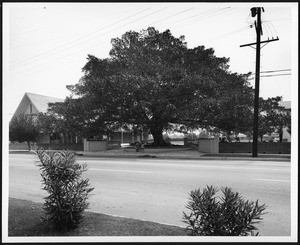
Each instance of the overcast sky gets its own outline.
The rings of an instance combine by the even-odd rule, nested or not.
[[[291,91],[298,91],[295,78],[298,67],[295,61],[297,54],[298,7],[297,3],[279,3],[275,2],[266,4],[236,3],[70,3],[3,3],[4,25],[3,31],[4,59],[3,65],[4,77],[4,104],[6,108],[5,112],[11,116],[15,111],[25,92],[35,93],[54,97],[63,98],[70,95],[65,85],[76,84],[82,75],[81,69],[85,64],[88,53],[99,58],[108,58],[111,47],[110,39],[119,37],[127,31],[139,31],[152,25],[161,32],[169,29],[176,38],[184,34],[189,49],[203,44],[206,48],[214,48],[216,56],[230,58],[230,71],[240,73],[255,72],[255,47],[240,47],[240,45],[256,42],[255,28],[250,28],[256,18],[252,18],[250,14],[250,7],[264,7],[262,18],[263,35],[261,41],[279,38],[279,41],[267,43],[261,50],[261,69],[260,96],[265,98],[276,96],[283,96],[283,100],[291,100],[295,94]],[[254,78],[251,83],[254,87]]]

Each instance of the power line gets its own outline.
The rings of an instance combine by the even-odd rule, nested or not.
[[[206,12],[202,14],[201,13],[200,16],[200,18],[196,18],[193,20],[190,20],[182,22],[179,26],[185,25],[191,22],[192,21],[193,24],[203,20],[217,15],[222,14],[228,11],[230,11],[233,9],[225,10],[231,7],[225,7],[227,8],[223,8],[218,10],[213,11],[213,13],[210,13],[206,15],[205,14]],[[204,16],[201,16],[201,15],[205,15]]]
[[[269,77],[280,76],[291,75],[291,73],[288,73],[284,74],[280,74],[266,75],[262,75],[258,77]],[[253,77],[252,77],[247,80],[252,80],[255,78]]]
[[[263,28],[267,33],[268,39],[272,36],[273,38],[272,32],[270,36],[269,33],[268,26],[266,25],[267,24],[262,22],[262,27],[266,27],[264,28]]]
[[[154,24],[156,24],[160,22],[173,17],[183,13],[191,10],[192,9],[194,8],[189,8],[189,9],[182,11],[168,17],[162,19],[158,21],[151,23],[150,26]]]
[[[213,14],[209,12],[217,12],[224,9],[229,8],[227,7],[225,8],[219,9],[219,8],[208,10],[210,11],[204,11],[206,12],[199,13],[195,15],[189,17],[185,20],[193,19],[193,18],[201,16],[206,14],[210,15],[208,14]]]
[[[226,37],[227,36],[241,32],[245,30],[249,29],[249,27],[244,27],[239,29],[238,29],[224,34],[216,37],[213,37],[209,39],[205,40],[205,42],[214,40]]]
[[[269,73],[276,72],[287,71],[291,71],[291,69],[280,69],[282,70],[278,70],[264,71],[259,72],[261,73]]]
[[[105,33],[101,36],[103,36],[103,35],[113,31],[121,28],[127,25],[137,21],[141,19],[149,16],[163,10],[164,9],[166,8],[162,8],[162,9],[156,11],[149,14],[138,19],[125,24],[125,25],[122,26],[114,29]],[[74,53],[67,55],[63,57],[61,58],[63,58],[79,53],[77,52],[81,52],[88,49],[92,47],[98,46],[106,42],[107,41],[105,41],[101,43],[96,45],[91,46],[83,50],[78,51]],[[56,60],[46,62],[39,65],[35,66],[29,69],[32,69],[33,69],[42,65],[53,62],[59,59],[54,59]],[[76,45],[72,45],[74,46],[64,49],[66,50],[71,48],[75,46],[78,46],[78,44]],[[47,57],[57,54],[55,53],[53,54],[51,54],[47,56]],[[33,62],[29,62],[29,64],[31,63]],[[28,69],[24,70],[27,71]],[[41,57],[44,58],[46,57]]]
[[[268,23],[264,21],[263,23],[262,21],[262,26],[263,24],[266,28],[267,29],[268,28],[269,29],[271,34],[271,38],[272,38],[276,37],[276,33],[274,32],[273,34],[273,31],[269,24]]]
[[[161,11],[166,8],[161,8],[163,9],[160,9],[147,15],[140,18],[132,21],[121,26],[107,32],[97,36],[89,39],[89,40],[82,42],[76,44],[72,46],[70,46],[66,48],[59,52],[61,52],[62,52],[77,46],[81,44],[86,43],[86,42],[99,37],[116,30],[121,28],[127,25],[135,22],[139,20],[154,14]],[[45,57],[38,58],[38,59],[42,59],[46,58],[50,56],[56,55],[58,52],[52,54],[50,54]],[[26,65],[37,61],[31,61],[27,62],[21,65]],[[98,44],[96,45],[94,46],[96,46],[100,45]]]
[[[229,8],[227,7],[225,8],[218,9],[220,8],[218,8],[203,12],[189,17],[182,22],[182,20],[180,20],[181,24],[179,25],[185,25],[185,24],[195,20],[196,18],[196,21],[199,17],[201,18],[208,17],[208,16],[219,12],[223,10]]]
[[[26,64],[28,61],[29,60],[36,59],[37,57],[42,56],[56,50],[66,46],[71,43],[75,42],[93,34],[99,31],[103,30],[112,26],[118,23],[130,18],[139,14],[150,9],[151,8],[146,8],[148,9],[144,9],[136,13],[126,17],[122,19],[104,27],[92,32],[82,36],[81,37],[68,42],[52,49],[34,56],[23,61],[13,64],[11,65],[14,66],[19,65],[25,62]]]
[[[278,70],[274,70],[266,71],[262,71],[259,73],[269,73],[278,72],[287,71],[291,71],[291,69],[282,69]],[[254,76],[256,74],[254,73],[250,74]]]
[[[270,29],[274,28],[273,29],[276,37],[278,37],[276,30],[273,24],[269,21],[265,20],[264,23],[268,25],[269,25],[269,23],[272,28],[270,28]]]
[[[91,33],[90,33],[79,38],[59,46],[51,50],[42,53],[32,57],[28,59],[15,64],[10,65],[13,66],[22,66],[30,64],[37,61],[38,60],[46,58],[53,55],[57,54],[57,48],[58,49],[60,49],[69,44],[84,38],[95,33],[99,31],[107,28],[124,20],[132,17],[140,13],[148,10],[150,8],[147,8],[132,15],[122,19],[116,22]],[[100,36],[102,36],[110,32],[132,23],[151,15],[160,11],[164,9],[165,8],[163,8],[140,18],[132,21],[124,25],[113,30],[107,32],[101,35],[99,35],[83,42],[75,44],[72,46],[66,48],[59,52],[61,52],[67,50],[84,43],[96,38]],[[157,23],[166,19],[168,19],[181,13],[186,12],[192,9],[192,8],[185,10],[175,14],[156,22]],[[54,51],[56,51],[56,53],[53,53],[48,55],[46,54],[50,53]],[[217,11],[220,11],[228,8],[230,7],[227,7],[220,10]],[[40,56],[44,56],[45,57],[40,57]],[[17,67],[13,67],[14,69]]]
[[[222,14],[229,11],[232,11],[234,8],[227,7],[230,8],[230,9],[225,10],[221,12],[210,15],[206,17],[200,18],[200,19],[195,21],[194,23],[196,23],[205,19],[218,15]]]
[[[269,75],[265,75],[259,77],[269,77],[278,76],[291,75],[291,73],[287,73],[289,74],[279,74]]]
[[[68,47],[61,51],[59,52],[62,52],[69,49],[79,45],[96,38],[104,35],[115,30],[122,28],[122,27],[132,23],[149,16],[161,11],[166,8],[163,8],[151,13],[138,19],[132,21],[120,27],[118,27],[101,35],[91,38],[89,40],[79,43],[76,44],[72,46]],[[50,56],[56,55],[58,53],[52,53],[54,54],[45,55],[47,56],[38,58],[37,56],[41,56],[41,54],[36,56],[37,57],[32,57],[32,59],[42,59],[46,58]],[[150,8],[143,10],[135,14],[125,18],[110,25],[108,27],[119,22],[125,19],[127,19],[144,11],[148,10]],[[190,9],[188,9],[172,15],[163,19],[167,19],[184,12],[186,12],[192,9],[191,7]],[[22,65],[32,64],[30,63],[35,62],[38,60],[34,60],[36,61],[29,61],[24,63],[24,60]],[[66,44],[62,45],[59,47],[57,48],[60,48],[67,45],[69,43],[71,43],[75,41],[71,41]],[[48,53],[52,51],[55,51],[55,49],[48,51],[43,53],[43,54]],[[105,28],[101,28],[100,30],[107,28],[107,27],[103,27]],[[100,45],[99,44],[92,46],[92,47]],[[84,38],[82,37],[78,39],[75,40],[77,40]],[[46,62],[42,64],[50,63],[48,62]],[[91,35],[89,34],[87,35],[84,36],[84,37],[89,35]],[[68,55],[66,56],[71,56],[69,55]],[[225,7],[224,9],[226,9]],[[66,57],[65,55],[64,57]],[[51,62],[53,61],[49,61]],[[38,66],[40,66],[39,64]]]

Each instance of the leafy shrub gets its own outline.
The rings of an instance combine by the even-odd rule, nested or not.
[[[45,210],[46,218],[52,225],[56,229],[68,230],[77,227],[83,216],[83,212],[89,205],[87,201],[89,194],[94,188],[90,188],[89,179],[81,180],[81,175],[86,169],[87,165],[85,164],[81,165],[75,162],[75,153],[71,151],[63,151],[55,152],[48,150],[38,149],[37,154],[41,163],[37,165],[40,167],[43,187],[49,194],[45,199],[44,210]]]
[[[188,223],[187,230],[189,235],[196,236],[239,236],[258,235],[258,231],[255,235],[253,231],[258,229],[253,224],[259,223],[266,207],[264,203],[261,207],[258,203],[258,199],[255,203],[249,200],[245,201],[237,192],[235,194],[230,187],[222,188],[223,196],[220,197],[216,195],[219,190],[212,186],[208,186],[201,191],[200,189],[196,190],[190,192],[189,201],[186,207],[192,212],[188,215],[183,212],[183,222]]]

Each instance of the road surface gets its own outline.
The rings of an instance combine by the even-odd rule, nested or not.
[[[88,163],[88,171],[84,173],[83,178],[89,178],[94,189],[93,194],[89,199],[90,205],[90,211],[175,225],[186,227],[182,220],[182,212],[188,212],[186,207],[189,191],[211,185],[218,187],[229,187],[238,192],[246,199],[254,201],[258,200],[260,204],[266,203],[268,213],[264,215],[261,223],[258,227],[260,236],[291,236],[291,199],[290,162],[250,161],[215,160],[187,160],[143,159],[106,159],[77,157],[78,163]],[[9,154],[9,196],[43,203],[43,197],[48,194],[41,189],[41,179],[39,168],[35,165],[38,161],[37,156],[28,154]]]

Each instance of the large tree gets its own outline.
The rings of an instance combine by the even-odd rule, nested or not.
[[[168,29],[161,33],[153,28],[149,28],[140,32],[127,32],[120,38],[112,38],[112,47],[109,58],[103,60],[89,54],[87,63],[83,68],[84,75],[77,84],[68,86],[73,95],[78,97],[77,101],[84,107],[85,119],[96,128],[111,128],[111,125],[118,126],[133,125],[138,128],[142,127],[149,130],[154,138],[154,145],[165,145],[162,132],[173,124],[183,124],[189,126],[206,126],[211,125],[229,128],[224,121],[233,119],[229,116],[217,116],[225,110],[230,110],[230,114],[235,113],[234,118],[244,123],[243,117],[249,110],[246,105],[252,96],[252,90],[247,82],[247,75],[238,75],[229,71],[228,58],[219,58],[215,56],[213,48],[205,49],[204,45],[189,49],[182,36],[176,39]],[[234,111],[234,105],[239,101],[243,101],[242,106]],[[229,127],[236,127],[239,125],[233,125]]]

